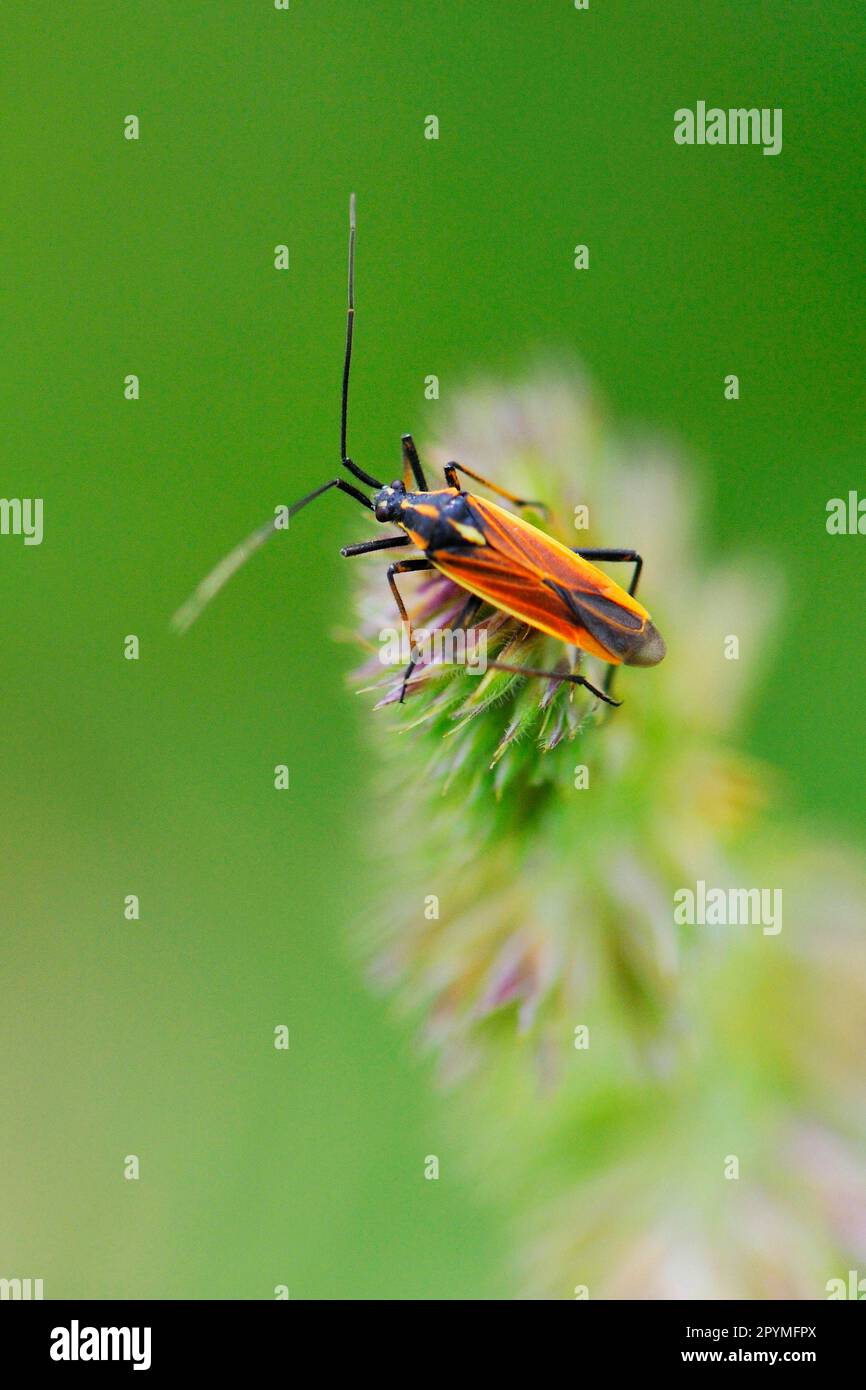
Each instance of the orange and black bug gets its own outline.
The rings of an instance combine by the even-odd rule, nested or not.
[[[386,486],[347,456],[348,392],[353,340],[355,216],[353,195],[350,204],[348,309],[341,406],[341,462],[357,481],[376,491],[372,498],[342,477],[332,478],[288,508],[289,518],[331,489],[342,491],[373,512],[378,522],[399,527],[398,533],[342,548],[344,558],[413,545],[421,554],[390,564],[386,575],[401,617],[412,632],[395,576],[435,568],[468,593],[456,627],[468,627],[484,604],[505,612],[534,629],[567,642],[610,664],[604,690],[599,690],[578,672],[555,672],[492,661],[487,666],[528,676],[557,679],[583,686],[609,704],[619,704],[611,696],[612,675],[618,665],[652,666],[664,659],[665,643],[635,595],[643,561],[633,549],[570,549],[518,515],[462,489],[457,474],[465,474],[518,507],[543,509],[543,504],[519,498],[460,463],[450,462],[444,469],[446,487],[430,491],[411,435],[402,436],[402,477]],[[277,528],[272,520],[242,543],[205,579],[174,621],[185,629],[230,576]],[[593,564],[592,560],[633,564],[630,586],[626,591]],[[400,697],[402,703],[416,662],[412,658],[404,674]]]

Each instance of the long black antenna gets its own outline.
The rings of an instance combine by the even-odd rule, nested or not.
[[[354,267],[356,224],[356,206],[355,193],[350,194],[349,216],[348,288],[348,303],[345,354],[342,387],[341,432],[341,459],[345,462],[347,455],[347,430],[348,396],[353,338],[354,316]]]
[[[202,580],[192,595],[173,617],[172,624],[178,632],[186,631],[233,575],[283,526],[277,524],[276,514],[237,546]],[[346,345],[343,374],[341,418],[341,462],[359,481],[378,490],[384,485],[357,466],[346,454],[348,391],[352,349],[354,304],[355,193],[350,196],[349,222],[348,305]],[[321,495],[334,488],[346,493],[369,509],[374,508],[371,500],[342,478],[335,478],[322,485],[292,505],[288,510],[288,519]]]
[[[383,484],[360,468],[347,455],[347,434],[348,400],[354,324],[354,275],[356,220],[356,201],[353,192],[350,196],[349,211],[348,291],[348,299],[346,339],[342,384],[341,415],[341,437],[340,450],[342,462],[354,476],[369,486],[381,489]]]

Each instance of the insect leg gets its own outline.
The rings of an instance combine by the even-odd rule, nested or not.
[[[402,597],[396,584],[395,576],[399,574],[427,570],[435,568],[430,560],[425,557],[418,557],[392,563],[387,570],[387,579],[402,619],[408,625],[410,621]]]
[[[435,568],[430,560],[425,557],[419,557],[397,562],[389,566],[387,573],[387,579],[402,619],[408,630],[410,645],[410,660],[404,673],[399,703],[403,704],[408,681],[417,663],[414,656],[414,641],[410,619],[403,600],[396,583],[395,575],[403,573],[424,571]]]
[[[411,539],[407,534],[396,536],[390,536],[343,547],[339,553],[344,557],[351,557],[411,544]]]
[[[600,548],[583,549],[577,548],[574,552],[582,558],[612,562],[633,562],[635,567],[628,592],[632,597],[636,592],[643,565],[643,559],[637,552],[631,549],[610,549]]]
[[[403,481],[408,490],[413,478],[418,489],[423,492],[428,491],[428,487],[414,440],[410,434],[405,434],[402,439]]]
[[[548,508],[545,503],[536,500],[520,498],[462,464],[452,461],[445,468],[444,472],[448,486],[461,490],[457,475],[460,471],[488,488],[493,492],[520,507],[531,507],[547,515]]]
[[[612,549],[600,548],[578,549],[574,552],[583,558],[591,560],[600,560],[614,563],[619,562],[630,562],[634,564],[634,570],[628,590],[629,595],[634,596],[637,588],[643,565],[643,559],[634,549]],[[616,670],[616,666],[610,665],[605,677],[604,689],[609,694],[611,693]]]
[[[470,595],[451,628],[452,632],[460,631],[469,626],[479,610],[483,605],[483,600],[474,595]],[[413,645],[410,660],[404,674],[400,703],[403,703],[407,686],[417,663]]]
[[[612,699],[607,691],[607,685],[604,691],[592,685],[586,678],[579,674],[522,667],[498,661],[487,661],[487,669],[497,669],[527,676],[547,678],[566,681],[584,687],[601,700],[610,705],[618,707],[622,702]]]
[[[193,593],[175,614],[170,622],[177,632],[183,633],[193,624],[207,605],[242,566],[260,548],[280,529],[275,516],[252,533],[220,561],[217,565],[199,584]],[[304,507],[330,489],[337,488],[372,510],[372,503],[360,490],[341,478],[335,478],[316,489],[288,508],[289,520]]]

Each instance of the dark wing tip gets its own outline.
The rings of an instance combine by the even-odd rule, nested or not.
[[[631,652],[625,659],[625,664],[632,666],[647,667],[659,664],[664,658],[666,654],[666,645],[661,635],[652,623],[647,621],[639,640]]]

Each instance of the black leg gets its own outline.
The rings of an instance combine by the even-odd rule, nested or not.
[[[410,644],[410,653],[414,652],[414,641],[410,619],[401,595],[397,586],[395,576],[402,573],[418,572],[435,568],[430,560],[423,557],[418,557],[412,559],[396,562],[389,566],[387,573],[387,579],[403,622],[408,628]],[[410,660],[403,677],[400,698],[400,704],[404,702],[407,684],[416,664],[414,656],[410,655]]]
[[[430,560],[425,557],[417,557],[391,564],[387,571],[387,579],[402,619],[406,624],[410,625],[410,637],[411,635],[411,627],[409,617],[395,580],[397,574],[422,571],[435,568]]]
[[[536,668],[527,668],[497,661],[488,661],[486,669],[495,669],[507,671],[526,676],[563,680],[584,687],[597,697],[606,703],[616,707],[621,703],[611,698],[608,692],[600,690],[594,686],[584,677],[576,673],[543,670]]]
[[[636,592],[643,565],[643,559],[634,549],[614,549],[596,548],[584,549],[576,548],[574,552],[583,558],[612,562],[633,562],[635,567],[628,592],[632,597]]]
[[[344,557],[352,557],[412,544],[410,537],[406,534],[397,536],[389,536],[384,538],[371,540],[367,542],[342,547],[340,553]]]
[[[445,476],[448,486],[461,491],[457,473],[462,472],[500,496],[520,507],[531,507],[547,515],[547,505],[537,500],[525,499],[520,498],[465,466],[452,460],[444,469]]]
[[[643,560],[639,553],[632,549],[620,549],[594,548],[584,549],[576,548],[575,553],[585,559],[606,561],[614,563],[619,562],[634,563],[634,569],[628,592],[630,596],[635,596],[643,565]],[[610,665],[605,677],[604,689],[607,694],[611,695],[616,669],[616,665]]]
[[[427,492],[428,488],[416,446],[410,434],[405,434],[402,438],[403,481],[408,491],[413,477],[418,491]]]
[[[468,627],[483,604],[483,600],[474,595],[470,595],[453,625],[451,631],[456,632]],[[400,704],[404,702],[405,693],[408,683],[417,664],[413,645],[410,660],[404,673]]]

